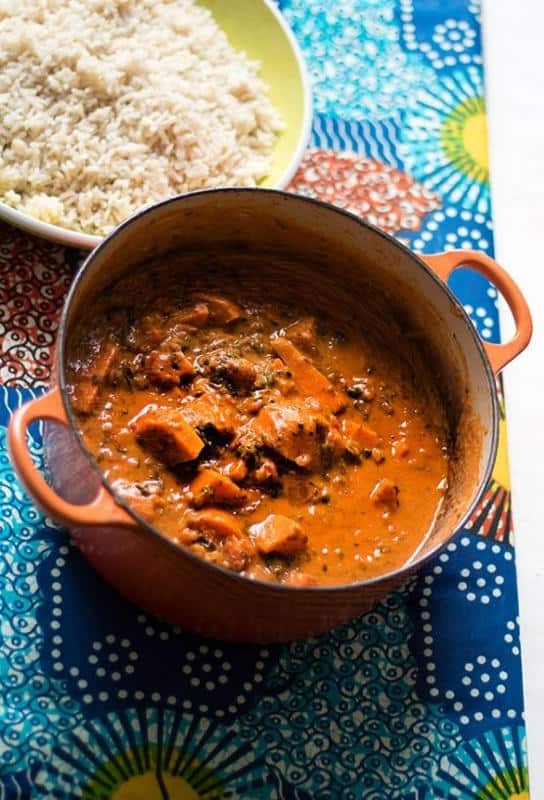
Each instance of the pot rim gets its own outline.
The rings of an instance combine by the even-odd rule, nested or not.
[[[272,592],[347,593],[378,585],[387,581],[407,578],[446,547],[462,529],[480,500],[490,480],[497,455],[499,428],[499,412],[495,377],[481,338],[462,304],[449,287],[420,256],[392,236],[353,213],[323,201],[282,190],[257,187],[226,187],[200,190],[174,196],[145,207],[121,223],[90,252],[76,273],[66,297],[59,323],[56,345],[56,370],[62,401],[68,420],[83,454],[103,485],[113,497],[116,503],[128,513],[142,530],[133,532],[154,536],[160,544],[193,561],[202,567],[249,586],[255,585]],[[85,445],[76,423],[76,418],[66,393],[65,361],[67,340],[66,323],[70,307],[89,266],[97,255],[105,249],[124,230],[155,210],[194,196],[238,194],[256,194],[265,194],[324,209],[330,213],[337,214],[360,226],[371,230],[389,244],[414,261],[449,299],[468,327],[481,359],[486,376],[491,397],[492,409],[490,450],[488,460],[472,500],[461,518],[446,540],[440,542],[422,556],[412,555],[402,566],[380,575],[356,582],[321,586],[300,587],[271,583],[246,577],[206,560],[177,544],[140,516],[130,506],[114,489]]]

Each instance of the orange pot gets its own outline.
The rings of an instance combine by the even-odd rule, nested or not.
[[[529,343],[532,330],[530,312],[518,287],[497,263],[482,253],[460,251],[419,258],[389,236],[338,208],[286,193],[257,189],[226,189],[200,192],[168,200],[148,208],[121,225],[91,253],[75,279],[67,299],[60,324],[54,380],[50,392],[16,410],[9,425],[9,452],[18,476],[36,502],[51,517],[68,526],[74,542],[98,572],[132,602],[187,629],[218,638],[258,642],[290,640],[319,633],[366,610],[447,543],[460,530],[489,481],[497,450],[498,416],[495,375]],[[371,286],[387,297],[391,313],[408,319],[424,332],[425,346],[434,362],[436,377],[448,407],[455,451],[444,513],[415,556],[403,568],[383,577],[348,585],[318,588],[295,588],[252,581],[207,562],[171,542],[143,520],[118,497],[81,441],[65,390],[64,361],[70,334],[81,307],[89,305],[106,284],[135,264],[173,249],[236,249],[312,265],[316,283],[326,275],[348,287],[355,303]],[[488,277],[505,296],[516,322],[516,334],[508,344],[483,344],[463,309],[444,282],[459,265],[468,265]],[[47,484],[32,462],[26,443],[26,429],[34,420],[44,420],[44,444],[51,485]]]

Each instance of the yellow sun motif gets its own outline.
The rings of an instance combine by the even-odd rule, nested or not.
[[[164,751],[159,752],[156,746],[150,745],[147,750],[139,748],[113,754],[111,758],[100,766],[90,781],[83,789],[82,800],[218,800],[224,796],[224,786],[219,778],[210,767],[200,761],[188,752],[174,750],[170,755],[170,765],[163,764]]]
[[[527,769],[523,766],[507,770],[496,775],[484,786],[478,792],[475,800],[530,800],[528,785]]]
[[[497,456],[493,471],[493,478],[505,489],[510,490],[510,475],[508,455],[508,450],[507,429],[505,419],[500,419],[499,424],[499,435]]]
[[[268,784],[269,776],[261,756],[253,757],[254,751],[250,742],[236,739],[231,728],[221,723],[160,708],[147,708],[145,712],[131,708],[94,719],[75,729],[57,743],[54,766],[46,765],[40,773],[40,784],[44,789],[43,797],[77,797],[83,800],[219,800],[226,797],[247,797],[246,790],[252,792]]]
[[[482,736],[463,743],[458,747],[450,761],[446,756],[444,763],[446,769],[439,768],[439,774],[446,785],[444,796],[453,797],[453,792],[446,789],[451,786],[459,800],[530,800],[528,774],[526,763],[525,729],[523,725],[515,728],[509,727],[487,731]]]
[[[489,173],[489,167],[487,141],[487,120],[484,101],[482,96],[468,98],[457,105],[444,120],[440,134],[441,145],[447,159],[461,172],[469,178],[484,183],[488,183]]]
[[[163,774],[158,778],[154,772],[149,772],[134,776],[122,784],[111,796],[111,800],[163,800],[167,797],[171,800],[200,800],[200,795],[182,777]]]

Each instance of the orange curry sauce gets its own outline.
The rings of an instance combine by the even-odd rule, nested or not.
[[[362,331],[359,321],[314,316],[297,306],[274,301],[257,284],[230,276],[226,267],[179,283],[152,267],[111,286],[76,330],[68,356],[68,388],[84,442],[112,486],[141,516],[168,537],[206,559],[256,579],[303,586],[350,583],[388,572],[404,564],[420,546],[440,509],[447,486],[448,460],[446,419],[441,404],[422,376],[416,375],[402,352],[390,352]]]

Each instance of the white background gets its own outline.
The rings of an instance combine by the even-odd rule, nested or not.
[[[484,51],[490,142],[492,196],[494,208],[496,259],[510,271],[525,293],[532,308],[535,331],[529,350],[505,370],[506,393],[517,554],[517,564],[521,609],[521,628],[529,754],[530,790],[532,800],[544,799],[544,255],[542,243],[544,230],[544,0],[484,0],[483,17]]]

